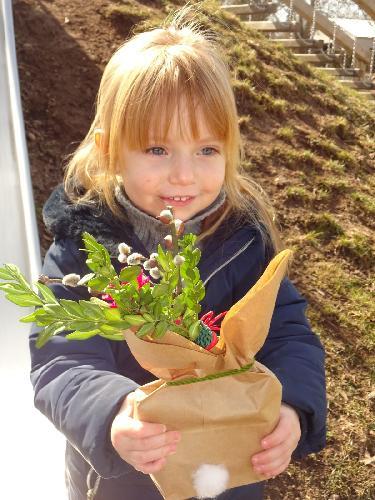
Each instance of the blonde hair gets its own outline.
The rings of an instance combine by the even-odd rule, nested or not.
[[[185,6],[161,27],[137,34],[120,46],[111,57],[104,71],[97,96],[95,117],[87,134],[68,162],[64,179],[64,187],[70,199],[76,203],[104,203],[117,217],[124,217],[115,200],[115,188],[121,183],[117,174],[121,159],[121,148],[125,142],[130,148],[145,149],[152,130],[156,137],[166,138],[172,115],[179,107],[182,98],[186,100],[189,123],[193,138],[197,140],[196,104],[201,109],[207,121],[207,126],[214,135],[224,142],[226,161],[224,188],[227,197],[224,209],[219,211],[215,221],[199,235],[199,241],[216,231],[225,218],[234,213],[251,222],[260,230],[264,242],[271,246],[274,251],[280,250],[282,246],[269,199],[261,188],[241,171],[243,152],[238,122],[238,116],[228,67],[213,34],[206,31],[195,21],[185,19],[193,7]],[[100,148],[95,146],[94,131],[99,128],[104,130]]]

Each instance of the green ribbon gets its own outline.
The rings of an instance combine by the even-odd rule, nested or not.
[[[197,378],[192,377],[176,381],[170,381],[165,384],[168,386],[175,386],[189,384],[193,383],[206,381],[228,376],[235,375],[248,371],[253,365],[254,361],[238,369],[234,369],[222,372],[213,373],[203,377]]]

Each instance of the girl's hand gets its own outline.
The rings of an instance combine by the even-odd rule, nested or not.
[[[146,474],[150,474],[161,470],[165,464],[167,456],[175,452],[178,441],[181,439],[180,433],[175,431],[166,431],[166,427],[162,424],[148,423],[139,421],[132,418],[134,407],[134,393],[130,393],[124,400],[119,412],[114,419],[111,428],[111,440],[112,444],[122,459],[129,463],[137,470]]]
[[[279,422],[273,432],[264,438],[261,443],[264,450],[254,455],[251,460],[255,471],[263,475],[267,479],[272,478],[286,470],[290,462],[292,453],[297,446],[301,435],[301,431],[299,419],[297,412],[291,407],[282,403],[281,405]]]

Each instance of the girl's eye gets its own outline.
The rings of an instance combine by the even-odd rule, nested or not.
[[[150,152],[154,155],[159,156],[163,155],[164,148],[160,147],[151,147],[146,150],[146,153],[150,153]]]
[[[203,148],[202,149],[203,155],[208,156],[209,156],[216,153],[218,151],[214,148],[210,147],[205,147]],[[208,154],[207,152],[208,150]]]

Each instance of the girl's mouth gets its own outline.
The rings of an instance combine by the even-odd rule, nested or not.
[[[166,205],[176,206],[185,206],[189,204],[193,201],[195,197],[189,196],[177,196],[173,197],[161,197],[161,198]]]

